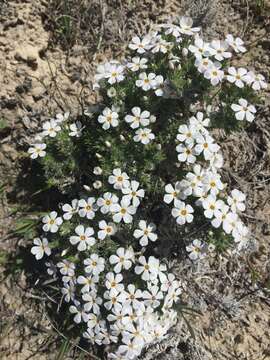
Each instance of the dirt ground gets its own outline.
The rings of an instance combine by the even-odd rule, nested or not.
[[[61,1],[32,0],[10,1],[0,0],[0,187],[5,186],[0,196],[0,359],[19,360],[34,359],[79,359],[72,349],[63,358],[59,352],[59,340],[61,336],[47,314],[45,305],[49,299],[30,288],[25,271],[14,275],[5,270],[5,257],[24,244],[24,240],[9,235],[14,228],[17,215],[16,208],[28,202],[24,189],[14,190],[18,180],[23,181],[29,164],[24,160],[28,142],[43,117],[61,110],[75,112],[95,99],[90,89],[96,65],[106,59],[123,57],[126,44],[134,33],[142,33],[153,24],[186,12],[196,16],[203,24],[205,35],[223,36],[227,33],[241,36],[247,43],[249,50],[241,60],[241,65],[247,65],[270,79],[270,0],[197,1],[151,0],[110,0],[76,1],[70,15],[76,26],[70,29],[70,24],[63,22]],[[250,254],[236,257],[230,252],[219,258],[208,259],[198,267],[188,263],[175,265],[186,286],[186,301],[201,311],[202,315],[188,318],[196,336],[194,340],[185,324],[181,322],[165,342],[147,352],[144,359],[193,360],[259,360],[270,359],[270,167],[270,105],[269,92],[264,92],[265,105],[260,107],[255,124],[241,133],[227,137],[220,133],[219,140],[226,158],[224,177],[230,186],[240,186],[248,197],[246,220],[253,232],[256,241]],[[85,18],[78,20],[80,5],[84,10]]]

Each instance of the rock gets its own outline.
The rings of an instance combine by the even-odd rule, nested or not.
[[[26,45],[17,49],[16,48],[16,52],[14,56],[17,61],[23,61],[27,63],[30,66],[35,69],[38,67],[39,50],[38,48],[31,45]]]

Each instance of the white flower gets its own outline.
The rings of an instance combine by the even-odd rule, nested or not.
[[[85,217],[88,219],[92,219],[95,217],[95,213],[97,210],[97,206],[95,203],[95,199],[94,197],[90,197],[86,200],[84,199],[80,199],[78,203],[79,208],[80,206],[79,212],[79,216],[84,217]]]
[[[127,67],[133,72],[139,71],[141,69],[145,69],[147,68],[147,64],[148,60],[146,58],[134,57],[132,58],[132,62],[127,63]]]
[[[120,168],[117,168],[113,170],[113,175],[110,175],[108,179],[109,184],[112,184],[114,188],[118,190],[120,189],[129,187],[130,183],[129,180],[129,176],[124,172],[122,172]]]
[[[81,306],[79,301],[74,300],[74,305],[70,306],[69,311],[76,316],[74,316],[74,322],[78,324],[82,322],[82,319],[85,323],[86,322],[89,320],[89,314],[87,314]]]
[[[241,68],[237,69],[233,67],[229,67],[228,70],[228,74],[226,77],[229,82],[234,83],[237,87],[242,88],[244,87],[244,83],[248,81],[249,76],[247,76],[247,71],[245,68]]]
[[[146,145],[152,140],[156,137],[155,136],[151,131],[151,129],[147,128],[140,128],[134,133],[136,134],[133,138],[135,142],[140,142],[145,145]]]
[[[43,131],[42,135],[45,136],[55,137],[57,134],[61,129],[61,128],[58,124],[54,119],[52,119],[50,120],[45,122],[42,127],[43,127]]]
[[[114,265],[114,272],[117,273],[121,272],[123,268],[124,269],[127,270],[131,268],[133,260],[134,260],[134,253],[131,248],[126,249],[122,247],[121,247],[117,249],[116,254],[117,255],[111,255],[109,259],[109,262]]]
[[[155,79],[155,86],[153,87],[155,91],[156,96],[163,96],[164,94],[164,88],[166,84],[164,81],[164,79],[162,75],[157,75]]]
[[[61,270],[59,270],[62,275],[68,275],[72,277],[73,275],[74,277],[75,271],[74,273],[75,268],[75,264],[67,260],[63,260],[62,262],[58,262],[57,265],[57,267]]]
[[[224,185],[221,180],[221,176],[218,173],[209,171],[204,175],[203,181],[204,191],[207,192],[210,190],[210,193],[213,195],[217,195],[220,191],[224,189]]]
[[[177,39],[179,39],[181,37],[181,33],[180,28],[179,26],[174,24],[169,23],[167,24],[161,24],[160,26],[166,29],[165,31],[165,35],[169,35],[170,34],[176,38]]]
[[[99,222],[99,228],[102,230],[98,231],[98,237],[100,240],[104,240],[107,237],[111,236],[115,234],[117,229],[114,223],[110,223],[110,221],[107,225],[107,222],[104,220],[103,220]]]
[[[93,184],[93,188],[96,189],[100,189],[102,186],[103,185],[101,181],[100,180],[96,180]]]
[[[142,189],[138,189],[139,187],[139,182],[133,180],[130,184],[130,187],[126,188],[122,188],[122,193],[124,194],[123,199],[130,201],[132,200],[132,204],[134,207],[138,207],[140,203],[140,199],[144,197],[145,193],[146,192]]]
[[[45,232],[50,232],[55,233],[57,232],[59,227],[63,222],[62,218],[61,217],[57,217],[57,212],[53,211],[54,212],[49,212],[51,213],[47,215],[42,218],[42,221],[44,224],[42,228]]]
[[[61,287],[61,292],[64,297],[65,302],[67,302],[74,301],[75,297],[75,289],[74,284],[64,283],[64,285],[62,289]]]
[[[155,242],[157,240],[158,236],[154,232],[156,228],[156,226],[152,223],[150,223],[147,225],[146,221],[142,220],[140,220],[138,226],[139,224],[139,229],[136,229],[133,234],[133,235],[136,239],[140,239],[140,245],[143,246],[147,246],[148,244],[148,240],[150,240],[153,242]]]
[[[51,254],[51,250],[48,244],[48,240],[45,238],[39,239],[41,238],[35,238],[33,241],[34,246],[31,249],[31,253],[35,256],[36,260],[40,260],[44,255],[45,254],[48,256],[52,255]]]
[[[77,279],[77,283],[83,286],[81,290],[82,293],[88,293],[89,291],[96,290],[96,286],[95,284],[99,281],[99,277],[97,276],[95,276],[89,275],[85,277],[85,276],[80,275]]]
[[[109,64],[109,66],[107,66],[106,72],[104,77],[108,79],[108,83],[112,85],[116,83],[118,83],[124,80],[124,74],[123,76],[124,68],[122,65],[116,64]]]
[[[149,116],[150,118],[150,112],[145,110],[146,111],[141,111],[140,107],[133,107],[131,110],[131,111],[133,115],[126,115],[125,117],[125,121],[130,124],[130,127],[134,129],[138,128],[141,124],[141,126],[145,126],[149,125],[150,121]]]
[[[152,53],[156,53],[160,52],[164,54],[165,54],[171,49],[173,45],[172,43],[167,41],[164,39],[163,39],[161,35],[158,35],[155,40],[155,44],[154,44],[152,49],[151,50]]]
[[[101,175],[103,171],[102,170],[100,167],[94,167],[93,173],[96,175]]]
[[[195,65],[200,73],[204,73],[213,66],[213,62],[208,58],[201,58],[197,57],[195,61]]]
[[[112,125],[112,127],[117,127],[119,123],[118,118],[118,113],[114,111],[107,107],[106,107],[103,111],[102,115],[99,115],[98,118],[98,122],[102,124],[102,128],[105,130],[109,129]]]
[[[210,45],[210,49],[211,55],[215,57],[216,60],[221,61],[225,59],[229,58],[233,55],[228,51],[227,52],[228,47],[228,43],[224,41],[217,40],[213,40]]]
[[[226,219],[229,212],[229,206],[227,205],[222,201],[222,204],[221,202],[219,207],[214,210],[214,217],[212,221],[211,222],[212,226],[216,228],[220,227]]]
[[[246,48],[244,46],[244,42],[238,37],[234,39],[233,35],[229,34],[228,34],[225,41],[227,42],[229,46],[233,48],[236,53],[242,52],[242,53],[246,52]]]
[[[204,114],[201,112],[197,112],[196,115],[189,118],[189,123],[191,127],[197,128],[197,130],[204,134],[205,133],[208,131],[204,128],[207,127],[208,127],[210,123],[210,119],[208,118],[204,118]]]
[[[250,86],[251,84],[252,89],[257,91],[263,89],[267,89],[267,84],[265,81],[265,77],[261,74],[255,74],[251,71],[249,71],[247,75],[246,83],[247,82]]]
[[[142,344],[137,342],[135,338],[133,341],[130,339],[124,339],[121,341],[125,344],[120,345],[118,350],[120,354],[125,354],[125,359],[134,359],[140,355],[142,348]],[[118,356],[117,359],[119,359]],[[120,358],[121,360],[121,357]]]
[[[228,234],[232,233],[232,234],[234,237],[236,233],[237,234],[239,226],[241,225],[241,221],[240,223],[238,216],[235,212],[229,212],[227,216],[223,223],[223,230]]]
[[[153,73],[152,72],[147,75],[145,72],[139,74],[139,80],[136,80],[136,86],[142,88],[142,90],[147,91],[156,86],[156,80],[155,82],[156,75]]]
[[[92,227],[88,227],[85,229],[83,225],[78,225],[75,229],[75,231],[78,236],[71,236],[70,239],[70,243],[73,245],[79,244],[78,245],[77,247],[78,251],[84,251],[91,246],[93,246],[96,242],[95,238],[91,236],[94,234],[94,231]]]
[[[238,103],[240,104],[232,104],[231,107],[235,114],[236,119],[241,121],[246,119],[248,122],[252,122],[253,121],[255,117],[256,109],[253,105],[248,104],[247,100],[246,100],[242,98],[238,100]]]
[[[205,210],[204,209],[204,214],[206,218],[211,219],[214,215],[214,214],[218,209],[222,208],[223,202],[222,200],[217,200],[215,195],[209,195],[204,201],[203,199],[202,205]]]
[[[100,273],[104,271],[105,266],[105,262],[104,258],[100,257],[96,254],[91,254],[90,258],[85,259],[84,262],[85,268],[85,272],[90,273],[91,273],[95,276],[99,275]]]
[[[215,62],[215,63],[209,66],[204,73],[204,77],[209,80],[213,86],[215,86],[222,81],[222,80],[224,76],[224,71],[219,69],[221,68],[221,64],[217,62]]]
[[[69,131],[69,136],[74,137],[80,137],[82,133],[83,127],[82,128],[82,123],[80,121],[76,121],[78,122],[73,123],[69,126],[70,132]]]
[[[100,313],[100,306],[102,303],[102,299],[99,297],[98,297],[96,292],[95,291],[91,291],[91,292],[84,293],[82,296],[82,298],[85,302],[84,306],[84,310],[88,312],[92,311],[95,315],[99,315]]]
[[[205,136],[199,134],[196,138],[196,143],[195,150],[196,154],[200,154],[203,153],[205,160],[210,160],[211,157],[213,153],[215,153],[219,150],[219,146],[215,143],[214,144],[214,140],[212,137],[207,135]]]
[[[122,199],[120,203],[121,204],[115,204],[111,205],[110,211],[113,213],[113,221],[117,222],[115,223],[121,223],[119,222],[124,221],[124,223],[131,223],[133,219],[132,216],[133,215],[136,213],[136,209],[135,207],[130,205],[130,201],[123,199]]]
[[[112,272],[110,272],[106,274],[106,276],[105,285],[108,290],[118,290],[116,291],[121,292],[124,290],[124,285],[120,282],[122,282],[123,278],[122,274],[115,274]]]
[[[178,144],[180,145],[177,145],[176,150],[179,154],[178,155],[178,159],[180,162],[195,163],[196,159],[196,155],[195,150],[193,147],[193,144],[190,144],[186,146],[182,144]]]
[[[186,249],[189,253],[189,255],[188,255],[191,260],[196,260],[201,258],[202,256],[202,250],[204,245],[200,240],[194,239],[196,240],[193,240],[192,244],[186,247]]]
[[[144,300],[144,304],[153,308],[155,308],[159,306],[160,304],[160,300],[164,299],[163,298],[163,294],[159,287],[155,285],[153,286],[149,286],[149,291],[145,290],[145,292],[144,290],[142,296]]]
[[[179,22],[180,28],[179,30],[181,34],[188,35],[194,35],[198,32],[201,30],[199,29],[201,28],[197,27],[192,28],[193,22],[193,20],[189,17],[181,17]]]
[[[151,41],[150,37],[146,36],[141,39],[137,36],[136,36],[132,38],[132,43],[129,44],[129,48],[133,50],[139,52],[137,53],[142,54],[144,53],[151,48],[152,44],[151,46],[150,40]]]
[[[44,157],[46,155],[46,151],[43,151],[46,149],[46,145],[45,143],[41,143],[39,144],[33,144],[33,146],[28,149],[28,153],[32,155],[29,156],[33,159],[36,159],[38,157]]]
[[[170,204],[171,202],[176,200],[180,192],[181,188],[181,186],[179,182],[177,182],[174,188],[171,184],[167,184],[165,187],[165,190],[167,194],[165,194],[163,199],[165,203]]]
[[[176,199],[174,203],[174,207],[175,206],[172,210],[172,216],[175,217],[178,224],[181,225],[185,224],[187,221],[187,223],[191,223],[193,221],[193,217],[192,213],[194,212],[193,208],[189,205],[187,205],[183,202],[179,200]]]
[[[244,201],[245,203],[246,198],[245,194],[240,191],[236,189],[233,189],[231,193],[231,196],[228,197],[227,201],[230,207],[233,212],[241,211],[241,212],[245,211],[245,206]]]
[[[55,122],[56,121],[58,123],[62,123],[64,122],[69,118],[70,114],[69,112],[65,112],[64,114],[58,113],[56,116]]]
[[[117,203],[119,199],[118,198],[117,196],[111,193],[107,192],[105,193],[104,193],[102,198],[98,198],[97,203],[97,204],[100,208],[101,213],[103,214],[107,214],[110,210],[110,206],[113,204]]]
[[[193,53],[196,58],[202,59],[203,56],[206,57],[210,55],[209,47],[209,43],[204,42],[200,37],[196,36],[194,41],[194,45],[189,45],[188,50]]]
[[[152,256],[149,257],[148,262],[147,262],[145,257],[144,256],[140,256],[138,260],[138,261],[140,265],[137,265],[135,268],[135,272],[137,275],[141,275],[142,280],[147,281],[155,279],[158,275],[159,269],[159,260]]]
[[[196,126],[189,125],[191,126],[184,125],[180,125],[178,129],[177,140],[181,142],[185,142],[187,144],[193,144],[195,138],[198,132]]]
[[[78,212],[78,201],[77,199],[73,199],[71,205],[69,204],[65,204],[62,206],[62,210],[65,212],[63,216],[64,220],[69,220],[73,217],[72,216]]]

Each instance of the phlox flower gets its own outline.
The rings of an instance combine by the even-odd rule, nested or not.
[[[144,300],[144,304],[147,306],[152,306],[150,307],[155,308],[159,306],[160,304],[160,300],[164,299],[163,298],[163,294],[159,287],[156,285],[152,286],[150,286],[149,285],[148,290],[143,291],[143,292],[142,296]]]
[[[142,280],[147,281],[156,279],[158,275],[159,271],[159,260],[152,256],[149,257],[148,262],[144,256],[140,256],[138,260],[139,265],[136,265],[135,270],[136,275],[141,275]]]
[[[180,17],[179,24],[180,29],[179,30],[181,34],[187,35],[191,36],[194,35],[200,31],[200,28],[198,27],[192,27],[193,25],[193,20],[189,17],[182,16],[184,17]]]
[[[48,232],[55,233],[58,231],[59,227],[63,222],[62,218],[61,217],[57,217],[57,212],[53,211],[47,215],[42,218],[42,221],[44,224],[42,228],[45,232]]]
[[[40,260],[44,255],[45,254],[48,256],[52,255],[51,254],[51,250],[48,243],[48,240],[45,238],[39,239],[41,238],[35,238],[33,241],[34,246],[31,249],[31,253],[35,256],[36,260]]]
[[[102,124],[102,128],[105,130],[109,129],[112,125],[112,127],[117,127],[119,123],[118,117],[118,113],[107,107],[103,110],[103,111],[102,115],[99,115],[98,118],[98,122]]]
[[[96,212],[98,208],[96,204],[95,203],[95,199],[94,197],[90,197],[87,199],[80,199],[78,203],[79,209],[79,211],[78,212],[80,217],[85,217],[88,219],[93,219],[95,216],[95,212]]]
[[[174,24],[169,23],[167,24],[161,24],[160,26],[165,29],[166,29],[165,31],[165,35],[169,35],[171,34],[173,36],[177,39],[179,39],[181,36],[180,28],[179,26]]]
[[[87,292],[82,295],[82,298],[84,302],[85,300],[84,306],[84,310],[88,312],[92,311],[95,315],[99,315],[100,313],[100,305],[103,303],[102,298],[98,297],[96,292],[94,291],[90,291],[92,292]]]
[[[195,150],[192,143],[186,146],[182,144],[178,144],[180,145],[177,145],[176,150],[179,154],[178,155],[178,160],[181,162],[188,162],[186,163],[191,164],[195,163],[196,159],[196,155]]]
[[[172,185],[173,184],[167,184],[165,187],[166,194],[165,194],[163,199],[165,203],[169,204],[177,199],[181,189],[180,183],[178,182],[177,181],[174,188]]]
[[[196,129],[199,131],[203,134],[207,133],[207,131],[208,130],[204,129],[210,125],[210,119],[208,118],[204,118],[204,114],[201,112],[197,112],[196,115],[189,118],[189,126]]]
[[[158,236],[154,232],[156,228],[156,226],[152,223],[147,224],[145,220],[140,220],[138,225],[140,229],[136,229],[133,234],[133,235],[136,239],[140,239],[140,241],[139,241],[141,246],[147,246],[148,244],[148,240],[154,242],[157,240]]]
[[[74,214],[76,214],[78,211],[78,201],[77,199],[73,199],[71,205],[69,204],[64,204],[62,207],[63,212],[64,210],[64,214],[63,216],[64,220],[70,220]]]
[[[224,189],[224,185],[221,180],[221,177],[218,173],[214,172],[208,171],[205,175],[203,179],[203,183],[204,191],[206,192],[210,191],[210,194],[215,195],[217,195],[220,191]]]
[[[116,273],[120,273],[122,270],[123,269],[127,270],[131,268],[133,260],[134,260],[134,253],[132,249],[130,248],[126,249],[122,247],[118,248],[115,255],[111,255],[109,259],[110,264],[115,265],[114,268],[114,272]]]
[[[219,150],[219,146],[215,143],[214,144],[214,139],[210,136],[208,135],[204,136],[200,134],[199,133],[196,137],[196,140],[195,151],[198,155],[202,153],[204,156],[205,160],[209,160],[211,158],[212,154],[217,152]]]
[[[148,60],[147,58],[133,57],[132,60],[132,62],[128,62],[127,65],[127,66],[132,72],[136,72],[140,70],[146,69],[147,68],[147,64]]]
[[[109,300],[104,303],[104,307],[108,310],[110,310],[114,307],[123,303],[125,302],[126,296],[124,292],[120,292],[114,288],[109,291],[105,291],[104,295],[104,299],[107,300]]]
[[[110,211],[113,213],[113,221],[117,223],[119,223],[122,221],[125,223],[131,223],[133,219],[132,214],[133,216],[136,212],[136,208],[134,206],[130,205],[130,201],[129,201],[126,199],[122,199],[120,203],[121,204],[115,204],[111,205]]]
[[[164,39],[163,39],[161,35],[158,35],[155,40],[156,40],[151,50],[152,53],[156,53],[160,52],[164,54],[168,53],[169,52],[173,45],[172,43],[167,41]]]
[[[61,289],[61,292],[64,297],[65,302],[67,302],[74,301],[75,297],[75,289],[74,284],[64,283],[64,285]]]
[[[44,143],[36,143],[38,144],[33,144],[33,146],[32,146],[28,149],[28,153],[32,155],[29,156],[33,159],[36,159],[38,157],[44,157],[46,154],[46,150],[45,152],[46,146],[46,144]]]
[[[241,221],[239,221],[239,217],[238,217],[237,213],[233,212],[229,212],[226,218],[223,223],[223,230],[228,234],[232,234],[234,238],[236,233],[237,234],[239,226],[241,226]]]
[[[65,275],[74,276],[75,272],[75,264],[72,262],[67,260],[63,260],[63,261],[57,263],[57,267],[61,270],[59,270],[62,275]]]
[[[46,136],[55,137],[57,134],[57,132],[61,131],[61,127],[58,124],[54,119],[52,119],[50,120],[45,122],[42,127],[43,127],[43,129],[42,136]]]
[[[108,290],[115,290],[118,292],[122,292],[124,289],[124,285],[120,282],[122,282],[123,278],[122,274],[115,274],[112,272],[110,272],[106,274],[105,285]]]
[[[108,79],[108,83],[112,85],[116,83],[118,83],[124,80],[124,76],[123,71],[124,73],[124,67],[121,65],[114,63],[112,65],[112,63],[108,65],[104,77]]]
[[[130,183],[129,180],[129,176],[124,172],[122,172],[120,168],[117,168],[113,170],[113,175],[110,175],[108,179],[109,184],[112,184],[114,188],[118,190],[120,189],[129,187]],[[112,205],[116,204],[114,203],[114,201]]]
[[[208,57],[210,54],[209,43],[205,42],[198,36],[197,37],[196,35],[193,46],[191,43],[188,48],[191,53],[193,53],[196,58],[202,59],[202,57]]]
[[[107,192],[105,193],[104,193],[102,198],[98,198],[97,203],[97,204],[100,208],[101,213],[103,214],[107,214],[110,210],[110,206],[113,204],[117,203],[119,199],[118,198],[117,196],[111,193]]]
[[[133,107],[131,110],[131,111],[133,115],[126,115],[125,117],[125,121],[131,125],[129,126],[133,129],[135,129],[139,127],[140,126],[145,126],[149,125],[150,121],[149,116],[150,118],[150,112],[145,110],[143,111],[141,111],[140,107]]]
[[[143,189],[139,189],[139,182],[138,182],[134,180],[132,182],[131,180],[130,186],[126,188],[122,188],[122,193],[124,194],[123,199],[128,201],[132,201],[132,205],[135,207],[138,207],[142,198],[144,198],[145,192]]]
[[[216,228],[220,227],[226,219],[228,214],[229,214],[229,206],[227,205],[222,201],[219,205],[214,211],[214,217],[211,222],[212,226]]]
[[[216,211],[217,210],[222,208],[223,202],[222,200],[217,200],[216,196],[211,194],[207,196],[207,198],[202,201],[202,205],[204,209],[204,214],[206,218],[211,219]]]
[[[216,60],[221,61],[229,58],[233,55],[228,51],[227,51],[229,46],[227,42],[218,40],[213,40],[210,45],[210,51],[211,55],[215,57]]]
[[[156,86],[156,82],[155,80],[156,76],[155,74],[151,72],[152,73],[147,74],[144,72],[139,74],[139,78],[140,79],[136,80],[136,86],[142,88],[142,90],[147,91],[155,87]]]
[[[245,68],[241,68],[237,69],[233,67],[229,67],[228,70],[228,74],[226,77],[229,82],[235,84],[237,87],[242,88],[244,87],[245,82],[248,82],[249,76],[247,75],[247,71]]]
[[[180,125],[178,129],[177,140],[181,142],[185,142],[188,146],[188,144],[193,144],[194,142],[194,140],[198,133],[197,127],[195,126],[189,125],[191,126],[184,125]]]
[[[142,303],[139,299],[143,298],[142,297],[142,292],[141,290],[136,288],[134,284],[129,284],[127,287],[126,294],[126,298],[124,304],[125,307],[131,306],[135,309],[137,309],[141,308]]]
[[[177,219],[176,220],[179,225],[184,225],[187,221],[187,223],[191,223],[192,222],[194,217],[193,214],[194,211],[191,205],[187,205],[183,202],[179,200],[175,200],[174,205],[175,206],[172,210],[172,216]]]
[[[247,77],[246,81],[248,85],[251,85],[252,89],[256,91],[258,91],[262,89],[267,89],[267,84],[265,80],[265,77],[261,74],[255,74],[251,71],[249,71],[247,75]]]
[[[227,199],[228,204],[233,212],[237,212],[238,211],[242,212],[245,211],[245,203],[246,197],[244,193],[236,189],[233,189],[231,193],[231,197],[230,195]]]
[[[78,324],[82,322],[87,322],[89,318],[89,314],[84,310],[79,301],[75,300],[74,301],[74,305],[71,305],[69,308],[70,313],[74,314],[74,322]]]
[[[135,142],[140,142],[145,145],[147,145],[152,140],[156,137],[155,136],[151,131],[151,129],[147,128],[140,128],[134,133],[136,134],[133,138]]]
[[[243,40],[238,37],[236,38],[233,37],[233,35],[229,34],[226,36],[226,40],[225,40],[230,47],[237,53],[241,52],[242,53],[246,52],[246,47],[245,49]]]
[[[138,356],[139,356],[142,350],[142,346],[144,346],[140,343],[137,343],[136,339],[132,340],[128,339],[123,339],[123,344],[119,346],[118,351],[121,354],[125,354],[125,359],[130,359],[130,360],[134,359]]]
[[[93,291],[96,290],[96,283],[98,283],[99,279],[99,277],[97,276],[87,275],[89,276],[84,276],[80,275],[77,279],[77,283],[84,286],[81,288],[81,292],[84,293],[89,293],[89,291]]]
[[[94,233],[94,231],[92,227],[86,227],[85,229],[83,225],[78,225],[75,229],[75,233],[78,235],[72,236],[70,238],[70,243],[73,245],[79,244],[77,246],[78,251],[84,251],[91,246],[93,246],[96,242],[95,238],[92,236]]]
[[[204,245],[200,240],[196,239],[194,240],[193,240],[192,244],[188,245],[186,248],[186,249],[189,253],[189,255],[188,255],[191,260],[197,260],[201,258],[202,256],[202,252]]]
[[[195,61],[195,65],[200,73],[204,74],[205,72],[213,66],[213,62],[208,58],[201,58],[197,57]]]
[[[115,224],[110,222],[107,224],[108,223],[104,220],[103,220],[99,222],[99,228],[102,230],[98,231],[98,239],[103,240],[107,237],[114,235],[116,233],[117,229]]]
[[[157,75],[155,79],[155,84],[153,88],[154,88],[156,96],[162,96],[164,95],[165,85],[166,85],[164,81],[164,79],[162,75]]]
[[[67,121],[70,115],[70,112],[65,112],[64,114],[60,113],[56,114],[56,115],[55,119],[56,123],[60,124],[66,121],[66,119]]]
[[[221,64],[217,62],[214,63],[208,67],[204,73],[204,77],[209,80],[210,80],[211,84],[214,86],[218,85],[222,80],[224,77],[224,72],[225,71],[221,70]]]
[[[82,128],[82,123],[80,121],[76,121],[78,122],[73,123],[69,126],[70,132],[69,131],[69,136],[74,137],[80,137],[82,133],[83,127]]]
[[[87,258],[84,260],[85,270],[86,273],[90,273],[94,275],[95,276],[97,276],[104,271],[105,265],[105,259],[102,257],[98,256],[98,254],[91,254],[89,258]]]
[[[246,99],[241,98],[238,100],[238,104],[232,104],[231,107],[232,109],[235,113],[235,117],[236,119],[241,121],[246,119],[248,122],[252,122],[254,120],[256,112],[256,108],[253,105],[249,104],[248,103]]]
[[[132,42],[130,43],[128,47],[133,50],[139,53],[139,54],[143,54],[144,53],[151,48],[151,38],[148,36],[146,36],[141,39],[137,36],[136,36],[132,38]]]

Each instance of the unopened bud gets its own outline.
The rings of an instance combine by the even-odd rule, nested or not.
[[[101,175],[102,173],[102,169],[99,167],[94,167],[93,173],[96,175]]]
[[[182,54],[185,58],[188,54],[188,49],[187,48],[183,48],[182,50]]]
[[[96,153],[95,156],[99,159],[103,158],[101,157],[103,156],[98,153]]]
[[[111,148],[111,143],[109,141],[105,141],[105,145],[109,148]]]
[[[91,188],[87,185],[83,185],[83,187],[86,191],[90,192],[91,190]]]
[[[100,189],[102,186],[102,182],[98,180],[93,183],[93,187],[96,189]]]

